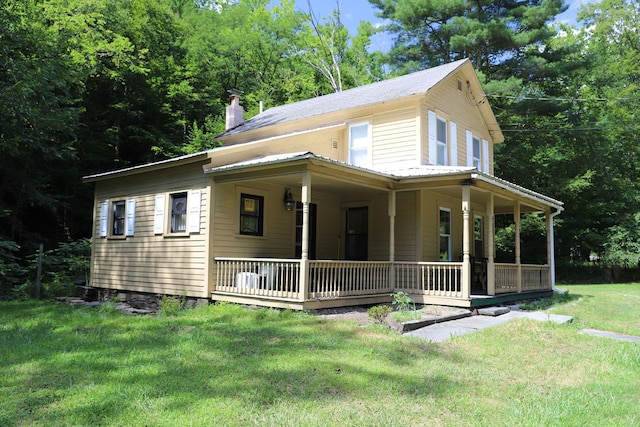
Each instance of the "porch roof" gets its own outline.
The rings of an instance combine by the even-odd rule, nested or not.
[[[364,168],[352,165],[309,152],[297,152],[263,156],[234,163],[204,169],[205,173],[216,175],[221,175],[227,172],[242,171],[247,173],[264,167],[287,166],[294,162],[305,161],[333,166],[347,172],[358,174],[364,174],[384,180],[386,189],[400,191],[420,188],[421,184],[432,183],[441,179],[456,180],[460,185],[469,184],[480,186],[488,190],[498,191],[511,193],[532,201],[539,205],[548,206],[558,211],[563,211],[563,203],[547,196],[497,177],[480,172],[474,167],[435,166],[429,165],[393,169],[383,168]]]

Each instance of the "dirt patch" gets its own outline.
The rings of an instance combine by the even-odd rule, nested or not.
[[[366,326],[377,322],[369,316],[367,310],[372,306],[355,306],[353,307],[345,307],[329,309],[325,309],[314,311],[313,314],[322,319],[348,321],[354,322],[362,326]],[[455,307],[442,306],[438,305],[426,305],[418,306],[415,307],[420,319],[433,319],[435,323],[442,321],[446,318],[464,313],[468,313],[468,310]],[[387,327],[401,331],[403,330],[402,324],[411,321],[402,322],[395,320],[395,316],[399,312],[395,311],[386,317],[384,324]]]

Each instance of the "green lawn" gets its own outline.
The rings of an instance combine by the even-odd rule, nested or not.
[[[578,334],[579,327],[601,328],[640,335],[640,314],[637,303],[628,303],[640,298],[640,285],[568,286],[570,297],[550,310],[579,316],[575,325],[541,323],[523,319],[433,345],[373,327],[365,328],[345,322],[322,321],[307,314],[265,309],[249,310],[225,304],[184,311],[175,317],[127,316],[109,308],[78,308],[46,302],[0,302],[0,426],[102,425],[123,426],[231,425],[392,426],[420,425],[487,426],[513,425],[526,426],[640,425],[640,345]]]

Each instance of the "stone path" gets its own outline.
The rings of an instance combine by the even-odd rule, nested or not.
[[[640,343],[640,337],[627,335],[608,331],[604,331],[591,329],[583,329],[578,332],[584,334],[600,337],[604,337],[618,340],[622,341],[635,342]]]
[[[59,297],[55,299],[56,301],[72,305],[76,305],[90,307],[94,307],[102,305],[103,303],[99,301],[85,301],[84,299],[76,297]],[[134,308],[124,303],[116,303],[114,307],[128,314],[156,314],[151,310]]]

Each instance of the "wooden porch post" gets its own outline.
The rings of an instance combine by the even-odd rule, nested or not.
[[[552,290],[556,291],[555,280],[555,259],[554,236],[554,217],[558,212],[556,214],[552,215],[550,211],[546,211],[547,241],[547,251],[548,255],[547,262],[550,268],[549,272],[550,276],[549,278]]]
[[[389,250],[390,272],[389,282],[390,292],[395,292],[395,227],[396,205],[396,190],[390,190],[388,197],[388,203],[389,225],[390,229],[389,238]]]
[[[520,233],[520,202],[516,200],[514,207],[515,236],[515,261],[517,268],[517,291],[518,293],[522,292],[522,275],[521,256]]]
[[[487,271],[487,295],[495,295],[495,260],[494,256],[495,248],[495,224],[494,201],[494,196],[491,192],[488,199],[486,209],[487,216],[488,236]]]
[[[309,206],[311,198],[311,178],[309,172],[307,171],[303,173],[301,194],[302,210],[303,215],[301,251],[300,276],[300,298],[303,302],[308,298],[309,290],[309,210]]]
[[[461,290],[463,299],[469,299],[470,295],[471,275],[470,252],[470,239],[471,223],[470,200],[470,185],[462,185],[462,202],[463,224],[463,261],[461,279],[462,283]]]

